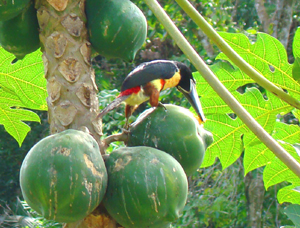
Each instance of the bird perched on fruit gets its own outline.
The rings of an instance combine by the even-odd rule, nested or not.
[[[116,99],[100,112],[97,118],[102,118],[106,113],[116,108],[124,101],[126,105],[125,108],[125,116],[127,120],[126,126],[129,118],[137,107],[144,102],[149,100],[152,107],[156,107],[162,105],[159,100],[160,91],[164,90],[168,88],[176,87],[188,100],[196,112],[202,123],[205,119],[196,89],[195,82],[190,69],[184,64],[178,61],[160,60],[155,60],[141,64],[128,74],[123,83],[121,88],[121,92]]]

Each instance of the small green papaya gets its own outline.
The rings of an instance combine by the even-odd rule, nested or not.
[[[3,21],[11,19],[15,17],[23,11],[26,7],[29,4],[30,0],[0,0],[0,21]]]
[[[110,215],[120,224],[125,228],[166,228],[180,216],[186,202],[188,190],[188,185],[187,178],[180,164],[170,155],[162,151],[149,147],[139,146],[141,147],[126,147],[113,151],[105,161],[109,180],[106,194],[103,201],[105,207]]]
[[[84,218],[94,210],[101,202],[106,190],[107,182],[107,174],[104,162],[100,153],[98,145],[94,138],[88,134],[80,131],[70,129],[59,133],[46,137],[33,146],[26,156],[22,164],[20,171],[20,184],[23,196],[30,207],[47,219],[53,220],[66,223],[75,222]]]
[[[127,146],[150,146],[166,152],[173,156],[182,166],[188,176],[194,173],[199,168],[202,163],[206,149],[213,141],[212,135],[201,126],[193,115],[189,110],[179,106],[171,105],[164,105],[165,108],[160,107],[149,109],[142,113],[136,121],[130,127],[129,138],[127,142]]]
[[[32,1],[19,15],[12,19],[4,21],[0,21],[0,45],[7,51],[15,55],[20,60],[24,58],[28,54],[36,50],[40,47],[39,34],[39,27],[37,19],[36,9],[34,8],[34,4]]]
[[[135,4],[128,0],[87,0],[86,4],[87,26],[92,46],[93,49],[101,55],[108,58],[121,58],[127,61],[133,60],[137,51],[139,50],[145,41],[147,33],[147,22],[145,17],[139,8]]]

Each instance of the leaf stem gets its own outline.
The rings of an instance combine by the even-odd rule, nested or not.
[[[145,0],[145,2],[158,19],[163,25],[167,31],[172,37],[179,47],[205,79],[216,92],[227,104],[258,138],[286,165],[300,178],[300,164],[287,152],[280,145],[276,140],[271,137],[240,104],[219,80],[213,73],[210,69],[200,57],[181,33],[156,0]]]
[[[294,107],[300,110],[300,101],[294,98],[280,88],[275,85],[267,79],[257,71],[248,63],[231,48],[213,28],[202,16],[193,6],[188,0],[175,0],[180,6],[187,14],[199,27],[219,48],[232,62],[250,77],[256,82],[267,90],[269,91],[282,100]]]

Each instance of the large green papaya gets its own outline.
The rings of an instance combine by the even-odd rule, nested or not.
[[[188,189],[188,185],[186,176],[180,164],[170,155],[162,151],[153,148],[140,146],[142,147],[126,147],[113,151],[105,162],[107,169],[109,181],[106,194],[103,201],[106,209],[113,218],[125,228],[166,228],[180,216],[186,202]]]
[[[7,51],[15,55],[18,59],[22,59],[28,54],[36,50],[40,47],[39,34],[39,27],[37,19],[37,16],[33,1],[19,14],[19,15],[12,19],[4,21],[0,21],[0,45]]]
[[[11,19],[15,17],[22,12],[27,5],[28,5],[30,0],[0,0],[0,21],[3,21]]]
[[[137,51],[143,44],[146,38],[147,32],[147,22],[145,17],[139,8],[135,4],[128,0],[87,0],[86,5],[87,25],[91,43],[94,50],[100,54],[108,58],[121,58],[127,61],[133,60]]]
[[[31,207],[45,218],[59,222],[74,222],[82,219],[92,212],[99,204],[104,196],[107,184],[107,174],[104,162],[100,153],[97,142],[89,134],[79,131],[70,129],[47,137],[38,142],[27,154],[22,164],[20,172],[20,183],[23,196],[27,203]]]
[[[129,146],[148,146],[156,148],[166,152],[173,156],[183,167],[187,175],[193,174],[200,166],[203,160],[206,148],[212,143],[213,139],[211,133],[207,131],[199,124],[197,120],[189,110],[179,106],[171,105],[165,105],[165,108],[160,107],[149,109],[142,113],[135,123],[131,124],[129,138],[127,144]]]

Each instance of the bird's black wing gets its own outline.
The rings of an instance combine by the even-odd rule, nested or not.
[[[173,61],[163,60],[155,60],[150,62],[144,63],[140,65],[131,72],[128,75],[125,79],[123,83],[121,88],[121,92],[122,92],[128,89],[133,88],[140,85],[143,85],[153,80],[158,79],[170,79],[175,73],[179,71],[177,66],[176,65]]]

